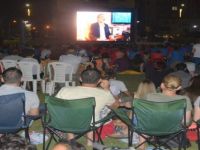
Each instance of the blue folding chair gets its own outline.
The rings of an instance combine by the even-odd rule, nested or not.
[[[0,115],[1,113],[0,120],[0,134],[13,134],[19,132],[20,130],[24,130],[25,132],[25,137],[28,142],[30,142],[30,138],[28,133],[29,131],[29,121],[27,121],[27,117],[25,111],[25,94],[23,93],[16,93],[18,94],[13,94],[0,96]]]

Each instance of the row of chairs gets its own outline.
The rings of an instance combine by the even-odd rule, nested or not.
[[[12,67],[19,67],[23,74],[22,80],[23,82],[23,86],[24,90],[27,86],[27,83],[30,82],[34,83],[33,84],[33,91],[36,92],[37,92],[37,83],[40,82],[41,84],[42,91],[43,93],[47,93],[50,95],[54,94],[55,90],[55,84],[58,83],[64,83],[66,87],[70,85],[75,86],[75,81],[73,81],[73,67],[69,64],[58,62],[52,62],[47,65],[44,70],[44,74],[45,78],[47,75],[49,79],[48,85],[47,82],[43,79],[41,77],[41,69],[40,64],[33,62],[19,62],[12,60],[1,60],[4,70],[5,69]],[[33,70],[34,66],[37,71],[36,77],[33,76],[35,75],[33,71]],[[48,87],[46,86],[47,84],[48,86]]]
[[[0,134],[5,134],[16,133],[22,130],[25,130],[25,137],[27,142],[30,142],[30,138],[28,133],[29,129],[30,118],[35,119],[42,118],[42,124],[44,128],[43,145],[43,150],[48,149],[53,139],[55,142],[67,140],[66,137],[62,136],[59,132],[69,133],[73,133],[77,136],[72,140],[77,140],[89,131],[93,131],[93,141],[95,141],[95,132],[98,136],[98,140],[100,141],[100,134],[101,130],[96,130],[102,127],[105,122],[109,121],[112,116],[110,115],[99,121],[95,121],[95,107],[96,105],[94,97],[72,100],[65,100],[61,99],[51,96],[45,96],[45,107],[46,105],[45,113],[39,115],[33,118],[33,117],[26,115],[25,108],[25,98],[24,93],[15,94],[0,96],[0,113],[8,115],[1,115],[0,120]],[[45,137],[47,130],[50,136],[48,143],[44,142],[46,141]]]
[[[157,149],[162,149],[162,146],[166,147],[171,149],[169,144],[167,143],[177,137],[180,150],[182,147],[186,150],[186,144],[185,146],[187,128],[186,123],[186,103],[185,99],[168,102],[153,102],[140,99],[136,99],[132,102],[134,107],[131,108],[132,115],[133,113],[131,120],[126,110],[125,112],[122,108],[116,109],[109,108],[112,110],[110,114],[101,120],[97,122],[95,120],[95,98],[92,97],[88,98],[72,100],[65,100],[50,96],[45,97],[46,110],[42,120],[44,129],[43,150],[48,149],[52,140],[56,141],[66,140],[66,137],[63,137],[60,131],[66,133],[72,133],[76,134],[74,141],[81,137],[89,131],[93,131],[93,143],[95,140],[95,132],[98,136],[98,139],[101,143],[102,141],[100,137],[101,132],[101,128],[104,123],[110,120],[113,116],[117,116],[121,120],[128,126],[129,131],[128,137],[129,141],[128,146],[132,146],[132,140],[133,132],[137,133],[141,136],[147,140],[145,141],[153,145]],[[0,96],[0,113],[8,115],[1,115],[0,120],[0,134],[14,133],[22,129],[25,129],[26,137],[29,141],[27,118],[31,116],[26,116],[24,103],[25,99],[24,94],[21,93],[17,94],[3,96]],[[46,145],[45,141],[45,137],[47,130],[50,135],[50,140]],[[198,123],[197,131],[199,136],[199,125]],[[200,141],[198,137],[198,145],[200,150],[200,146],[199,145]],[[136,148],[140,146],[139,144]]]

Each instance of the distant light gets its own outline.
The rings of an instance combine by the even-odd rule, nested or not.
[[[135,22],[140,23],[140,21],[138,20]]]
[[[15,20],[11,21],[14,23],[17,23],[17,21]]]
[[[24,24],[28,24],[30,22],[26,20],[25,19]]]
[[[32,27],[32,30],[36,30],[36,27]]]
[[[45,27],[46,29],[50,29],[50,25],[46,25]]]
[[[182,2],[181,7],[184,7],[186,5],[183,3]]]
[[[178,7],[176,6],[172,6],[172,11],[177,11],[178,9]]]
[[[24,25],[28,28],[31,28],[31,24],[29,23]]]
[[[28,3],[25,4],[26,7],[30,7],[30,4]]]
[[[193,25],[193,27],[195,30],[198,26],[197,25]]]
[[[183,10],[181,7],[179,10],[179,16],[181,19]]]
[[[27,14],[30,18],[31,15],[31,12],[29,8],[27,10]]]

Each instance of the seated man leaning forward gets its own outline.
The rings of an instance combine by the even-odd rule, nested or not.
[[[81,77],[80,79],[82,83],[82,85],[81,86],[71,87],[65,87],[61,89],[58,93],[56,97],[64,99],[77,99],[91,97],[95,97],[96,102],[95,115],[95,120],[97,121],[102,118],[100,118],[100,113],[103,108],[107,105],[114,106],[117,102],[112,95],[109,90],[103,89],[97,87],[98,84],[101,84],[102,80],[101,79],[100,73],[98,70],[94,69],[86,69],[81,73]],[[90,140],[91,138],[92,140],[92,132],[89,132],[87,135]],[[72,134],[68,134],[68,140],[72,139],[74,137]],[[89,145],[93,144],[88,139],[88,145]]]
[[[1,81],[5,83],[0,87],[0,96],[5,95],[20,93],[25,93],[25,110],[27,115],[31,115],[34,116],[39,114],[39,99],[36,93],[22,89],[20,86],[20,84],[22,76],[22,72],[18,69],[14,67],[12,67],[5,70],[2,75],[3,77]]]

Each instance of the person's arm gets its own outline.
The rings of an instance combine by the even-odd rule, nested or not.
[[[194,121],[198,121],[200,118],[200,96],[198,97],[197,98],[194,103],[194,114],[193,119]]]
[[[187,111],[186,114],[186,124],[189,124],[191,121],[191,111]]]
[[[194,121],[198,121],[200,118],[200,107],[194,107],[194,114],[193,119]]]
[[[39,115],[39,109],[37,108],[33,108],[29,110],[28,115],[34,116]]]
[[[31,102],[26,104],[30,105],[30,109],[28,111],[28,115],[34,116],[39,115],[39,104],[40,102],[38,97],[37,94],[36,94],[32,92],[29,93],[28,91],[26,94],[26,101],[27,101]]]

